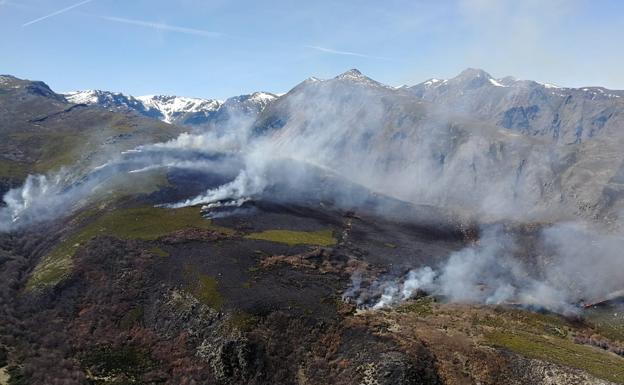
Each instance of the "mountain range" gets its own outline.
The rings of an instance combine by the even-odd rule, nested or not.
[[[348,80],[372,87],[380,87],[400,93],[407,92],[424,101],[430,102],[453,113],[462,113],[502,128],[515,131],[530,136],[546,137],[559,144],[572,144],[601,135],[610,136],[622,125],[621,109],[624,105],[624,91],[595,87],[570,88],[528,80],[518,80],[510,76],[496,79],[483,70],[469,68],[450,80],[433,78],[412,86],[389,87],[364,76],[357,70],[350,70],[336,78]],[[279,96],[263,91],[234,97],[225,100],[193,98],[178,96],[152,95],[136,97],[108,91],[94,90],[69,92],[63,95],[70,103],[95,105],[110,109],[132,111],[169,123],[191,126],[200,126],[228,119],[229,115],[236,112],[248,116],[255,116]],[[316,78],[310,78],[307,82],[320,81]]]
[[[481,70],[468,69],[456,77],[445,81],[427,81],[412,87],[392,88],[379,83],[354,70],[327,80],[308,79],[300,84],[268,106],[259,116],[252,129],[258,134],[274,136],[279,153],[290,153],[317,164],[322,164],[374,189],[406,200],[480,212],[487,217],[532,216],[554,216],[617,217],[621,207],[621,178],[624,157],[619,149],[624,137],[621,129],[624,107],[622,92],[589,87],[580,89],[559,88],[530,81],[517,81],[506,78],[497,80]]]
[[[213,99],[190,98],[177,96],[157,95],[141,96],[135,97],[113,92],[97,90],[87,90],[68,93],[64,95],[67,101],[78,104],[96,105],[104,108],[122,111],[135,111],[142,115],[161,120],[167,123],[196,127],[207,126],[215,122],[228,120],[234,115],[240,115],[244,117],[252,117],[259,113],[269,103],[278,97],[274,94],[263,92],[255,92],[251,94],[229,98],[224,101]]]
[[[0,385],[53,384],[100,385],[118,384],[313,385],[573,384],[594,385],[624,384],[624,321],[622,317],[621,215],[624,209],[623,92],[596,87],[572,88],[492,76],[481,70],[469,69],[449,80],[431,79],[413,86],[390,87],[352,69],[330,79],[308,78],[283,95],[258,92],[221,101],[173,96],[132,96],[104,91],[55,92],[44,83],[0,75],[0,268]]]
[[[560,144],[577,143],[596,136],[613,134],[622,124],[621,110],[624,105],[624,91],[595,87],[570,88],[528,80],[518,80],[510,76],[496,79],[483,70],[468,68],[452,79],[439,79],[433,78],[412,86],[403,86],[396,88],[397,93],[405,90],[418,98],[432,103],[455,113],[461,112],[502,128],[519,132],[526,135],[547,137]],[[108,91],[88,90],[68,93],[64,95],[69,102],[86,104],[122,110],[134,110],[144,115],[170,123],[198,126],[220,119],[227,119],[225,110],[239,112],[249,115],[256,115],[278,96],[272,93],[260,92],[233,97],[226,100],[191,98],[178,96],[153,95],[136,97]],[[365,84],[371,87],[382,87],[390,90],[395,89],[372,80],[354,69],[341,74],[336,78]],[[318,81],[318,78],[310,78],[308,82]]]
[[[624,105],[624,91],[612,90],[601,87],[568,88],[529,80],[517,80],[509,76],[499,79],[495,79],[485,71],[477,69],[467,69],[457,76],[449,80],[431,79],[405,89],[419,98],[438,104],[450,109],[467,113],[503,128],[529,135],[550,138],[556,143],[565,144],[577,143],[598,136],[609,136],[616,135],[623,123],[621,111]]]
[[[260,92],[230,98],[224,101],[168,96],[148,96],[136,97],[105,91],[83,91],[63,95],[54,93],[44,84],[3,77],[4,94],[20,92],[45,100],[44,104],[63,111],[80,111],[81,106],[99,107],[109,113],[153,119],[188,128],[210,128],[234,121],[250,125],[252,133],[273,137],[276,153],[297,157],[338,171],[374,190],[404,199],[461,210],[468,207],[484,216],[493,218],[510,216],[509,209],[536,219],[543,213],[601,218],[613,222],[622,209],[624,157],[618,146],[623,141],[624,92],[597,87],[569,88],[508,77],[496,79],[483,70],[469,69],[448,80],[432,79],[413,86],[391,87],[380,83],[353,69],[329,80],[307,79],[282,96]],[[5,142],[4,162],[18,162],[14,170],[27,170],[21,153],[32,149],[17,148],[12,144],[20,134]],[[12,97],[11,104],[28,106],[28,99]],[[414,176],[408,183],[390,183],[405,175]]]

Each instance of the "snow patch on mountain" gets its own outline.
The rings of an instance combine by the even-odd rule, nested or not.
[[[562,88],[552,83],[547,83],[537,82],[537,83],[542,85],[546,88],[551,89],[557,89]]]
[[[206,113],[217,111],[223,103],[222,101],[211,99],[206,99],[182,97],[165,95],[147,95],[137,97],[136,99],[143,103],[146,108],[152,108],[160,111],[163,116],[162,120],[167,123],[174,123],[175,117],[181,114],[201,112]]]
[[[251,96],[250,100],[260,103],[267,103],[275,99],[276,95],[274,94],[263,92],[254,92]]]
[[[502,84],[498,81],[496,79],[490,78],[489,81],[491,84],[497,87],[508,87]]]
[[[434,87],[438,86],[447,82],[447,80],[445,79],[441,79],[433,78],[424,82],[423,85],[427,87]]]
[[[226,100],[196,98],[165,95],[148,95],[136,97],[115,92],[95,90],[68,92],[64,96],[70,102],[78,104],[97,105],[104,108],[112,109],[133,110],[144,115],[161,120],[167,123],[186,124],[190,125],[203,124],[220,113],[238,111],[247,114],[256,114],[260,112],[271,102],[279,96],[265,92],[255,92],[251,94],[233,97]]]

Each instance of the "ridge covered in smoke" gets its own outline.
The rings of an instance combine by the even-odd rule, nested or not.
[[[363,204],[362,190],[370,191],[370,196],[386,196],[415,205],[429,205],[453,212],[459,222],[476,221],[484,229],[477,244],[452,254],[437,266],[417,266],[400,277],[385,277],[369,286],[369,293],[377,293],[374,302],[357,295],[359,277],[345,295],[377,309],[404,300],[422,290],[459,302],[516,303],[570,313],[575,303],[599,298],[619,289],[624,277],[618,267],[618,250],[624,246],[620,228],[620,194],[609,187],[617,185],[623,159],[620,136],[588,138],[563,146],[539,135],[527,135],[483,117],[452,97],[449,103],[424,91],[386,87],[353,70],[329,80],[307,80],[272,102],[256,117],[233,113],[212,129],[184,134],[169,142],[142,146],[124,153],[76,178],[65,171],[54,175],[29,177],[21,188],[10,190],[4,197],[5,207],[0,208],[0,231],[10,231],[52,219],[84,205],[97,190],[130,175],[156,169],[208,169],[229,179],[227,183],[209,188],[201,195],[166,203],[169,207],[236,205],[251,199],[268,199],[277,195],[286,200],[301,200],[302,191],[313,191],[319,184],[319,175],[336,177],[345,185],[361,186],[361,189],[325,189],[339,208],[358,209]],[[485,95],[498,95],[500,89],[514,88],[510,80],[496,80],[485,73],[472,71],[447,82],[432,82],[425,87],[445,88],[449,94],[453,85]],[[539,245],[529,250],[530,258],[518,258],[528,250],[514,233],[497,229],[492,222],[532,222],[544,223],[537,236]],[[390,209],[379,199],[376,210],[382,214]]]

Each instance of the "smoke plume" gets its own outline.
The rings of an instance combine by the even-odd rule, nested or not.
[[[361,306],[377,309],[391,306],[406,300],[421,291],[451,302],[489,304],[513,304],[548,310],[564,314],[579,313],[580,305],[608,299],[610,294],[620,292],[624,287],[624,269],[619,268],[624,241],[622,237],[602,232],[597,228],[577,223],[552,224],[539,232],[539,239],[543,246],[534,255],[524,256],[518,239],[497,226],[485,230],[477,243],[451,254],[438,266],[432,267],[426,266],[410,271],[402,277],[381,279],[373,282],[368,291],[360,291],[361,279],[347,290],[345,297],[354,300]]]
[[[374,309],[389,306],[409,298],[419,291],[425,291],[453,301],[490,304],[515,303],[563,312],[571,312],[577,303],[595,300],[621,289],[624,278],[618,251],[624,246],[621,234],[577,218],[575,196],[594,200],[602,193],[593,182],[579,182],[572,171],[579,146],[554,146],[549,142],[475,123],[455,111],[445,111],[416,101],[406,93],[379,84],[352,71],[338,78],[325,81],[308,80],[277,101],[255,121],[234,117],[209,131],[182,134],[170,142],[145,145],[119,154],[106,163],[77,176],[68,171],[46,176],[30,176],[22,187],[8,192],[4,197],[5,207],[0,209],[0,231],[10,231],[64,215],[98,196],[97,192],[119,183],[130,182],[129,176],[157,169],[200,170],[220,175],[225,183],[207,186],[202,194],[164,203],[169,207],[204,205],[208,210],[222,206],[238,206],[251,199],[277,199],[302,203],[330,199],[337,207],[357,209],[374,202],[378,212],[386,213],[391,209],[386,202],[407,202],[413,205],[429,205],[484,224],[478,243],[451,254],[437,266],[417,266],[400,277],[383,277],[369,286],[365,299],[361,294],[362,277],[354,275],[353,284],[344,295]],[[538,235],[538,247],[529,250],[515,234],[487,224],[495,221],[539,222],[548,223]]]

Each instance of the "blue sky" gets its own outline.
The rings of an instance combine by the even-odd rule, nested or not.
[[[0,0],[0,73],[45,81],[56,91],[98,88],[137,95],[158,93],[222,98],[258,90],[284,92],[309,76],[326,78],[356,67],[372,78],[391,85],[414,84],[431,77],[452,77],[466,67],[482,68],[498,77],[513,75],[519,78],[547,81],[566,86],[600,85],[624,90],[624,0],[456,0],[318,1],[147,0]]]

